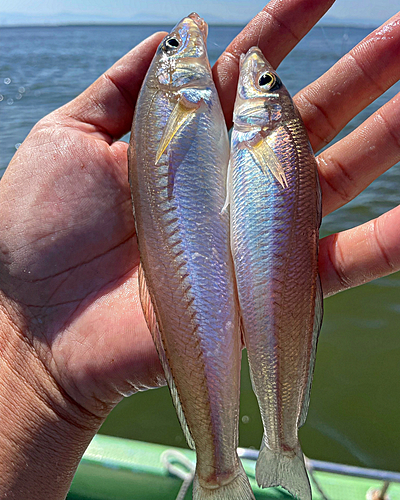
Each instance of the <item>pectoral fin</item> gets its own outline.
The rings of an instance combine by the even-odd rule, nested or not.
[[[267,138],[262,138],[258,142],[251,144],[248,148],[255,160],[260,166],[262,170],[265,174],[270,173],[280,184],[283,188],[287,188],[288,184],[284,170],[278,158],[269,144]]]
[[[200,102],[193,102],[189,100],[183,95],[182,95],[173,110],[166,124],[156,155],[156,165],[160,159],[160,158],[175,135],[194,115],[195,111],[200,107]]]

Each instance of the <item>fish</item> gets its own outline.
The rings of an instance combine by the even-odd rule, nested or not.
[[[212,77],[206,49],[207,24],[194,12],[179,22],[160,44],[149,68],[137,100],[128,154],[129,177],[140,257],[139,282],[141,305],[158,353],[181,425],[189,446],[196,450],[196,468],[193,486],[193,500],[255,500],[250,484],[237,453],[238,433],[241,348],[238,306],[230,244],[229,215],[221,210],[225,199],[229,144],[227,129],[216,89]]]
[[[228,193],[225,209],[229,206],[231,221],[231,242],[238,292],[244,340],[247,350],[253,389],[258,400],[264,431],[259,457],[256,466],[256,480],[260,487],[280,486],[302,500],[311,500],[311,490],[298,437],[298,428],[304,424],[308,409],[317,342],[322,320],[322,292],[318,271],[318,243],[321,218],[321,195],[315,158],[299,113],[282,81],[257,47],[253,47],[241,57],[239,81],[235,100],[228,181]]]

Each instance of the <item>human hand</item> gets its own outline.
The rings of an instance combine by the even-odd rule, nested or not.
[[[41,395],[55,412],[79,427],[86,421],[90,436],[122,396],[141,388],[158,386],[163,383],[161,368],[141,311],[137,290],[138,252],[135,237],[127,175],[126,144],[118,141],[130,128],[136,96],[155,49],[163,35],[157,34],[139,45],[75,100],[41,120],[18,150],[0,184],[0,315],[9,327],[0,347],[10,344],[15,358],[23,351],[34,361],[21,364],[21,374],[25,369],[42,370],[37,377],[29,376],[28,382],[46,387]],[[396,67],[400,38],[400,26],[393,20],[387,28],[390,35],[362,43],[326,74],[295,97],[316,151],[332,139],[352,117],[400,77],[400,68]],[[381,109],[383,119],[374,116],[359,130],[322,153],[319,159],[325,215],[355,196],[376,177],[399,160],[399,147],[393,138],[398,126],[398,97]],[[317,6],[315,0],[273,0],[231,44],[215,65],[214,76],[229,125],[231,121],[238,69],[238,55],[257,43],[275,67],[327,10],[333,0],[321,0]],[[325,296],[400,268],[399,235],[386,228],[399,226],[400,211],[396,209],[368,227],[362,227],[321,240],[320,269]]]
[[[158,386],[163,380],[154,347],[143,318],[137,294],[137,267],[139,259],[127,176],[127,144],[117,140],[130,129],[136,97],[148,66],[163,34],[156,34],[140,44],[76,99],[42,119],[33,129],[12,160],[1,182],[0,209],[1,256],[0,279],[5,308],[45,366],[48,372],[71,398],[88,411],[100,417],[104,417],[122,396],[142,388]]]
[[[0,430],[0,498],[64,498],[82,453],[108,413],[123,396],[139,389],[164,385],[164,379],[154,346],[143,317],[137,291],[137,267],[139,261],[127,174],[127,144],[116,141],[130,129],[136,98],[146,71],[163,34],[155,34],[136,47],[80,96],[43,119],[35,126],[12,160],[0,184],[0,411],[2,424]]]

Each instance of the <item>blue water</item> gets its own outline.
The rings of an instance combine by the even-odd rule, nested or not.
[[[326,299],[324,324],[320,339],[309,417],[301,435],[304,451],[313,458],[395,470],[399,470],[400,430],[400,355],[400,273]],[[131,26],[1,28],[0,40],[0,177],[18,147],[38,120],[53,110],[74,98],[131,48],[155,31],[171,27]],[[139,394],[125,400],[114,410],[102,428],[102,432],[138,439],[184,446],[184,440],[166,389]],[[316,27],[292,52],[281,65],[279,73],[292,95],[322,74],[369,32],[365,29]],[[400,170],[398,164],[377,180],[353,202],[323,220],[322,235],[352,227],[378,216],[398,204],[400,197]],[[261,439],[261,427],[255,400],[251,390],[246,367],[243,371],[240,439],[240,445],[258,447]],[[239,31],[239,27],[210,27],[208,46],[212,64]],[[338,137],[347,134],[400,90],[400,84],[396,84],[352,121]]]
[[[157,30],[169,30],[170,26],[67,26],[63,27],[37,27],[1,28],[0,45],[0,111],[1,115],[0,130],[0,175],[8,164],[17,147],[24,139],[34,124],[42,117],[75,97],[86,88],[108,68],[133,47]],[[341,56],[368,33],[365,29],[316,27],[287,58],[280,67],[280,74],[286,85],[293,94],[322,74]],[[210,28],[208,44],[210,60],[213,64],[235,35],[240,31],[239,27],[215,27]],[[382,98],[372,105],[374,111],[380,105]],[[384,100],[395,93],[390,91]]]

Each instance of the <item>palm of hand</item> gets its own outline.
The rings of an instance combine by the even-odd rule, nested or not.
[[[96,413],[107,411],[125,394],[140,389],[144,378],[149,386],[156,386],[163,382],[158,377],[158,359],[142,314],[137,292],[137,268],[139,260],[127,175],[126,144],[118,142],[110,145],[95,134],[91,134],[81,128],[56,128],[52,142],[48,142],[47,127],[55,124],[44,122],[40,131],[28,137],[26,146],[14,160],[14,167],[4,179],[9,188],[8,199],[2,208],[4,228],[3,251],[8,258],[4,265],[10,273],[12,280],[5,281],[3,288],[7,296],[16,303],[24,318],[30,340],[53,377],[75,400],[86,406],[88,401],[96,401],[95,406],[87,409]],[[41,157],[30,163],[27,156],[33,148],[41,148]]]

